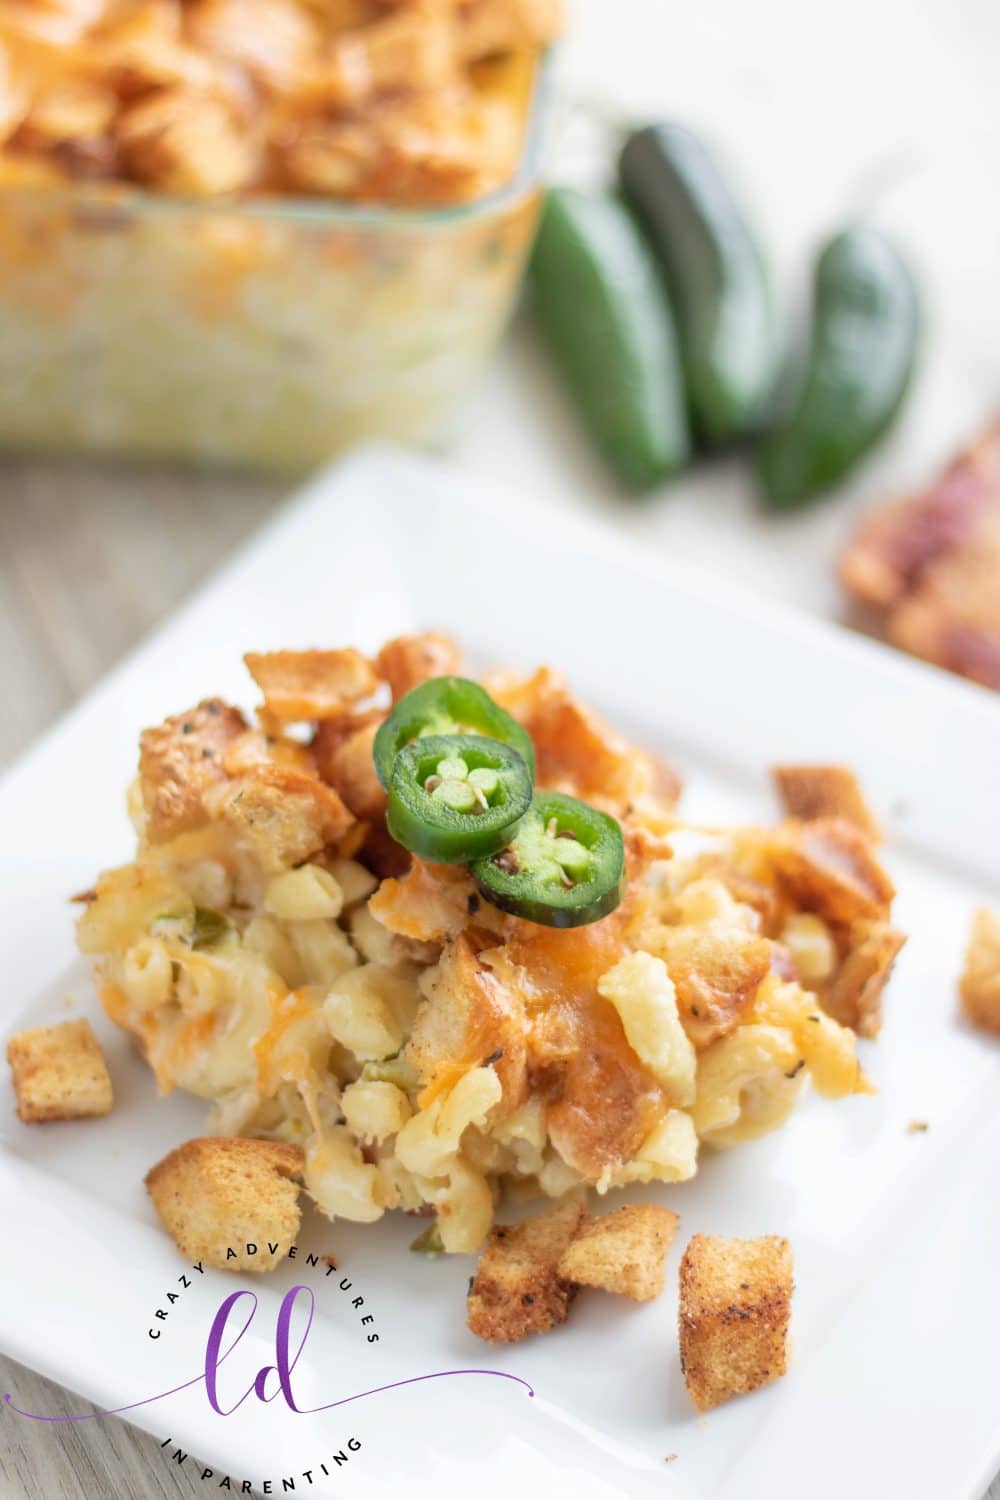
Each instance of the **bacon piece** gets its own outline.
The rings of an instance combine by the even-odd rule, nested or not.
[[[1000,507],[1000,417],[964,452],[959,455],[936,481],[919,495],[878,508],[864,518],[841,558],[840,575],[847,590],[861,602],[884,609],[899,601],[927,567],[970,536],[983,509]]]
[[[946,555],[927,572],[920,588],[901,602],[888,619],[889,640],[912,653],[994,689],[1000,689],[1000,512],[981,526],[973,538]]]
[[[879,611],[879,624],[889,641],[907,651],[994,689],[1000,689],[1000,449],[1000,417],[923,494],[877,510],[864,520],[841,558],[840,573],[844,585],[857,600]]]

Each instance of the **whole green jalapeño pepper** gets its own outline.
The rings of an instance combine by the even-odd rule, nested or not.
[[[400,699],[375,736],[373,754],[377,774],[384,788],[389,791],[395,759],[404,747],[422,737],[463,733],[483,736],[514,748],[527,765],[530,778],[534,779],[535,761],[533,743],[526,730],[491,698],[479,683],[456,676],[445,676],[424,681]]]
[[[475,859],[469,867],[484,898],[509,913],[543,925],[568,928],[592,923],[619,906],[626,884],[624,844],[620,826],[613,817],[567,794],[538,790],[508,846],[499,853]]]
[[[476,735],[425,735],[412,741],[395,756],[388,794],[387,828],[394,839],[415,854],[432,861],[458,863],[489,855],[505,847],[532,801],[532,775],[522,756],[508,745]]]
[[[835,236],[823,249],[814,268],[812,333],[807,359],[786,399],[788,405],[757,453],[757,475],[766,506],[775,512],[799,509],[842,481],[880,440],[899,413],[908,391],[916,360],[920,325],[919,293],[907,263],[893,244],[872,226],[858,225]]]

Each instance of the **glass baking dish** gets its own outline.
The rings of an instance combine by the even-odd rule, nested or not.
[[[276,471],[308,469],[362,439],[377,437],[430,444],[446,437],[474,375],[498,338],[513,303],[538,215],[541,144],[550,95],[549,64],[542,60],[525,83],[526,123],[518,170],[502,189],[471,203],[423,212],[274,199],[229,203],[178,199],[109,185],[78,184],[66,189],[8,187],[0,190],[0,445],[9,450],[82,453]]]

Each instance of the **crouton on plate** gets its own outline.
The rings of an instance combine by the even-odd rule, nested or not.
[[[558,1273],[566,1280],[626,1296],[636,1301],[651,1301],[663,1292],[665,1259],[676,1232],[679,1220],[675,1213],[652,1204],[624,1206],[584,1223],[561,1257]]]
[[[71,1020],[49,1026],[24,1031],[12,1037],[8,1043],[7,1056],[11,1068],[19,1118],[26,1123],[104,1116],[111,1111],[113,1099],[111,1082],[100,1047],[87,1020]]]
[[[560,1259],[580,1225],[585,1213],[583,1201],[572,1197],[540,1216],[515,1225],[493,1226],[468,1293],[467,1323],[471,1331],[488,1342],[503,1343],[516,1341],[533,1332],[544,1332],[564,1321],[576,1288],[559,1274]]]
[[[1000,914],[985,907],[979,907],[974,914],[966,956],[965,966],[960,983],[960,997],[963,1011],[970,1022],[983,1029],[1000,1034]]]
[[[287,1254],[298,1233],[300,1223],[299,1188],[304,1170],[303,1149],[286,1143],[236,1138],[195,1138],[176,1148],[151,1169],[144,1180],[161,1222],[185,1256],[215,1268],[257,1272],[272,1270]]]
[[[704,1412],[736,1395],[745,1394],[783,1375],[788,1364],[788,1333],[793,1285],[792,1251],[787,1240],[778,1236],[732,1240],[698,1234],[688,1244],[681,1262],[679,1324],[681,1367],[695,1407]]]

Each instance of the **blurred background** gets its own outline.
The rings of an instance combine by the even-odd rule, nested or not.
[[[779,346],[801,346],[808,333],[811,265],[822,242],[861,217],[891,235],[919,287],[923,328],[916,372],[898,422],[821,502],[779,513],[762,507],[745,447],[702,456],[683,472],[631,494],[599,454],[541,330],[532,297],[522,298],[496,349],[491,347],[528,247],[532,182],[524,182],[491,213],[399,233],[376,213],[360,227],[341,224],[328,242],[362,265],[362,278],[328,290],[310,248],[330,227],[280,216],[252,233],[288,239],[301,261],[275,258],[245,292],[270,340],[226,342],[247,231],[239,214],[183,224],[135,223],[107,207],[96,220],[34,198],[28,208],[7,180],[0,200],[0,447],[0,604],[5,712],[0,718],[0,763],[7,763],[292,495],[324,451],[323,404],[307,423],[301,404],[341,380],[363,393],[364,415],[330,428],[331,445],[387,431],[418,438],[424,417],[403,420],[402,406],[424,394],[468,397],[436,449],[473,474],[533,496],[542,528],[569,512],[586,513],[693,566],[725,575],[738,588],[838,620],[848,615],[836,561],[859,518],[882,499],[921,489],[994,415],[1000,394],[995,275],[1000,262],[1000,107],[996,87],[1000,10],[994,0],[848,0],[823,8],[787,1],[572,0],[544,100],[543,180],[594,191],[610,185],[623,136],[650,121],[678,120],[700,135],[755,229],[776,287]],[[12,1493],[109,1494],[132,1463],[184,1494],[186,1481],[142,1460],[149,1439],[111,1427],[103,1450],[44,1442],[0,1461]],[[202,291],[212,304],[203,349],[179,326],[170,275],[159,278],[157,246],[191,244],[185,275],[200,276],[199,246],[232,250],[233,260]],[[115,402],[126,392],[167,432],[184,424],[191,439],[185,462],[129,459],[129,429]],[[259,451],[235,471],[223,462],[227,434],[266,430],[283,463],[280,472],[259,471]],[[80,319],[52,309],[91,278],[103,286]],[[113,324],[125,361],[109,376],[99,351]],[[169,353],[177,387],[164,401],[149,383]],[[0,0],[1,27],[33,0]],[[311,360],[319,377],[312,387],[295,380]],[[0,121],[14,94],[0,80]],[[104,450],[98,457],[67,451],[88,443]],[[405,331],[403,363],[387,358]],[[31,1377],[19,1372],[19,1389],[32,1401]],[[34,1405],[55,1410],[50,1389]]]
[[[572,0],[545,115],[544,177],[589,188],[610,182],[623,131],[663,118],[684,122],[702,135],[750,220],[773,271],[782,341],[800,343],[808,313],[810,266],[820,242],[861,214],[892,234],[913,270],[923,302],[924,331],[917,374],[901,418],[887,438],[823,503],[786,516],[762,513],[743,455],[711,456],[637,499],[626,493],[598,455],[525,305],[476,383],[459,364],[456,384],[472,391],[443,451],[470,470],[529,492],[552,524],[564,508],[587,511],[671,554],[731,576],[735,585],[838,618],[844,610],[834,564],[854,518],[877,500],[920,485],[987,420],[999,394],[992,273],[1000,258],[997,107],[993,75],[1000,37],[1000,11],[988,0],[851,0],[820,14],[786,0],[763,0],[753,8],[708,0],[693,8],[653,0]],[[76,329],[63,364],[74,368],[68,395],[32,368],[38,337],[8,309],[0,324],[0,368],[7,410],[0,510],[0,595],[8,710],[0,730],[0,758],[8,760],[294,490],[296,474],[231,473],[217,467],[17,455],[17,426],[27,408],[30,442],[44,450],[47,430],[58,446],[67,400],[78,413],[93,405],[100,443],[114,450],[116,431],[103,385],[88,376],[88,329]],[[160,304],[129,348],[126,383],[141,385],[172,317]],[[379,358],[365,352],[363,327],[350,356],[378,388]],[[457,263],[456,285],[475,286],[469,257]],[[35,224],[35,244],[47,245],[56,230]],[[307,305],[287,315],[318,319],[325,308]],[[228,376],[222,365],[210,375],[216,392]],[[45,357],[59,367],[58,332]],[[146,306],[168,293],[149,286]]]

